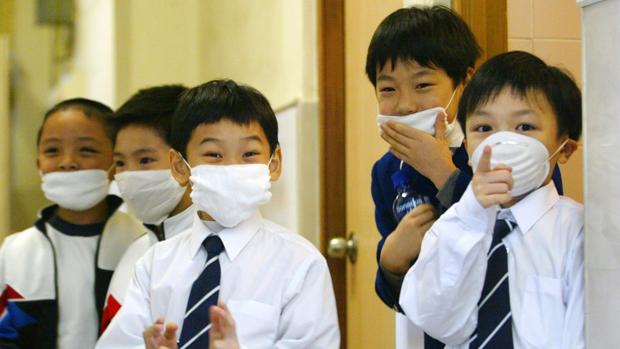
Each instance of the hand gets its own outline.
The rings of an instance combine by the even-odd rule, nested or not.
[[[436,219],[436,213],[434,207],[429,204],[424,204],[417,207],[404,216],[396,228],[387,238],[382,249],[380,259],[381,266],[385,269],[397,275],[404,275],[408,270],[414,260],[418,257],[424,235],[432,225]]]
[[[209,349],[239,349],[240,347],[237,337],[235,323],[231,313],[223,301],[219,301],[217,306],[211,306],[209,310],[210,320],[212,326],[209,335]]]
[[[178,349],[176,333],[179,327],[175,323],[171,322],[166,325],[164,330],[164,318],[159,318],[154,324],[146,329],[143,333],[144,340],[146,349]]]
[[[452,163],[452,153],[449,148],[445,133],[445,113],[438,113],[435,125],[435,137],[424,132],[400,123],[393,121],[389,121],[381,125],[382,132],[381,136],[390,146],[390,151],[399,159],[404,161],[426,177],[430,179],[437,188],[442,188],[449,176],[456,170],[456,166]]]
[[[492,151],[491,146],[485,146],[480,161],[472,179],[472,188],[476,198],[482,207],[487,208],[493,205],[500,205],[509,203],[513,198],[510,191],[513,186],[513,178],[511,172],[511,168],[501,164],[492,169],[490,163]]]

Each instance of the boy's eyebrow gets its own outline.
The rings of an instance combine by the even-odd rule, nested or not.
[[[261,143],[263,143],[263,140],[257,135],[252,135],[250,136],[249,136],[242,138],[242,140],[247,141],[253,140],[257,141]]]
[[[60,142],[63,140],[59,137],[48,137],[50,138],[45,138],[41,140],[41,143],[56,142]],[[76,138],[79,141],[87,141],[92,142],[99,143],[99,142],[96,138],[88,136],[84,136]]]
[[[380,73],[377,78],[377,82],[382,81],[393,81],[395,80],[392,76],[388,75],[384,74],[386,73]]]
[[[156,152],[156,150],[152,148],[148,147],[144,147],[146,148],[141,148],[132,152],[132,155],[136,156],[145,153],[151,153]],[[121,152],[117,151],[114,151],[113,154],[114,156],[118,156],[122,157],[126,156]]]
[[[205,143],[211,142],[220,143],[222,142],[222,140],[217,138],[211,137],[206,137],[201,140],[200,145],[204,144]]]

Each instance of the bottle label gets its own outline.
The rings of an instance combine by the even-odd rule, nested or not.
[[[394,210],[394,214],[399,222],[405,215],[418,206],[431,203],[431,201],[428,197],[420,195],[416,195],[416,196],[409,198],[405,200],[401,200],[395,205]]]

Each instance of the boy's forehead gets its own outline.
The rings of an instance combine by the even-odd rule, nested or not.
[[[213,123],[201,124],[193,131],[190,139],[190,143],[195,142],[201,143],[207,140],[216,140],[224,142],[238,142],[252,140],[256,140],[268,146],[269,144],[265,133],[259,122],[255,121],[251,121],[247,124],[241,123],[237,123],[223,117],[221,120]]]
[[[115,150],[120,150],[132,148],[141,148],[146,146],[151,147],[160,147],[158,146],[170,147],[155,128],[146,125],[132,124],[133,125],[128,125],[118,130],[116,137]]]
[[[396,69],[408,75],[414,76],[419,75],[427,75],[439,73],[447,74],[443,70],[434,66],[435,65],[424,66],[420,64],[414,59],[401,59],[399,58],[394,61],[388,59],[383,66],[377,65],[377,72],[380,78],[381,74],[389,75],[393,74]]]
[[[77,138],[86,136],[94,138],[98,140],[109,139],[106,130],[106,125],[102,120],[96,117],[91,117],[76,109],[66,109],[54,113],[45,120],[42,130],[42,139],[49,136],[65,138]]]

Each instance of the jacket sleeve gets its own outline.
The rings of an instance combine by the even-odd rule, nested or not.
[[[375,221],[379,232],[381,236],[380,241],[378,242],[376,254],[377,267],[375,283],[375,291],[379,297],[388,307],[398,309],[398,297],[400,289],[391,287],[379,264],[382,249],[386,238],[396,228],[397,224],[396,220],[393,215],[391,205],[388,205],[384,199],[385,195],[384,183],[381,182],[386,174],[380,174],[380,163],[378,162],[373,166],[372,173],[371,192],[375,207]]]
[[[8,237],[0,247],[0,349],[20,349],[16,343],[19,335],[17,328],[15,328],[11,313],[8,305],[8,301],[11,297],[11,291],[6,282],[6,275],[5,270],[8,265],[6,259],[6,250],[9,239]]]

